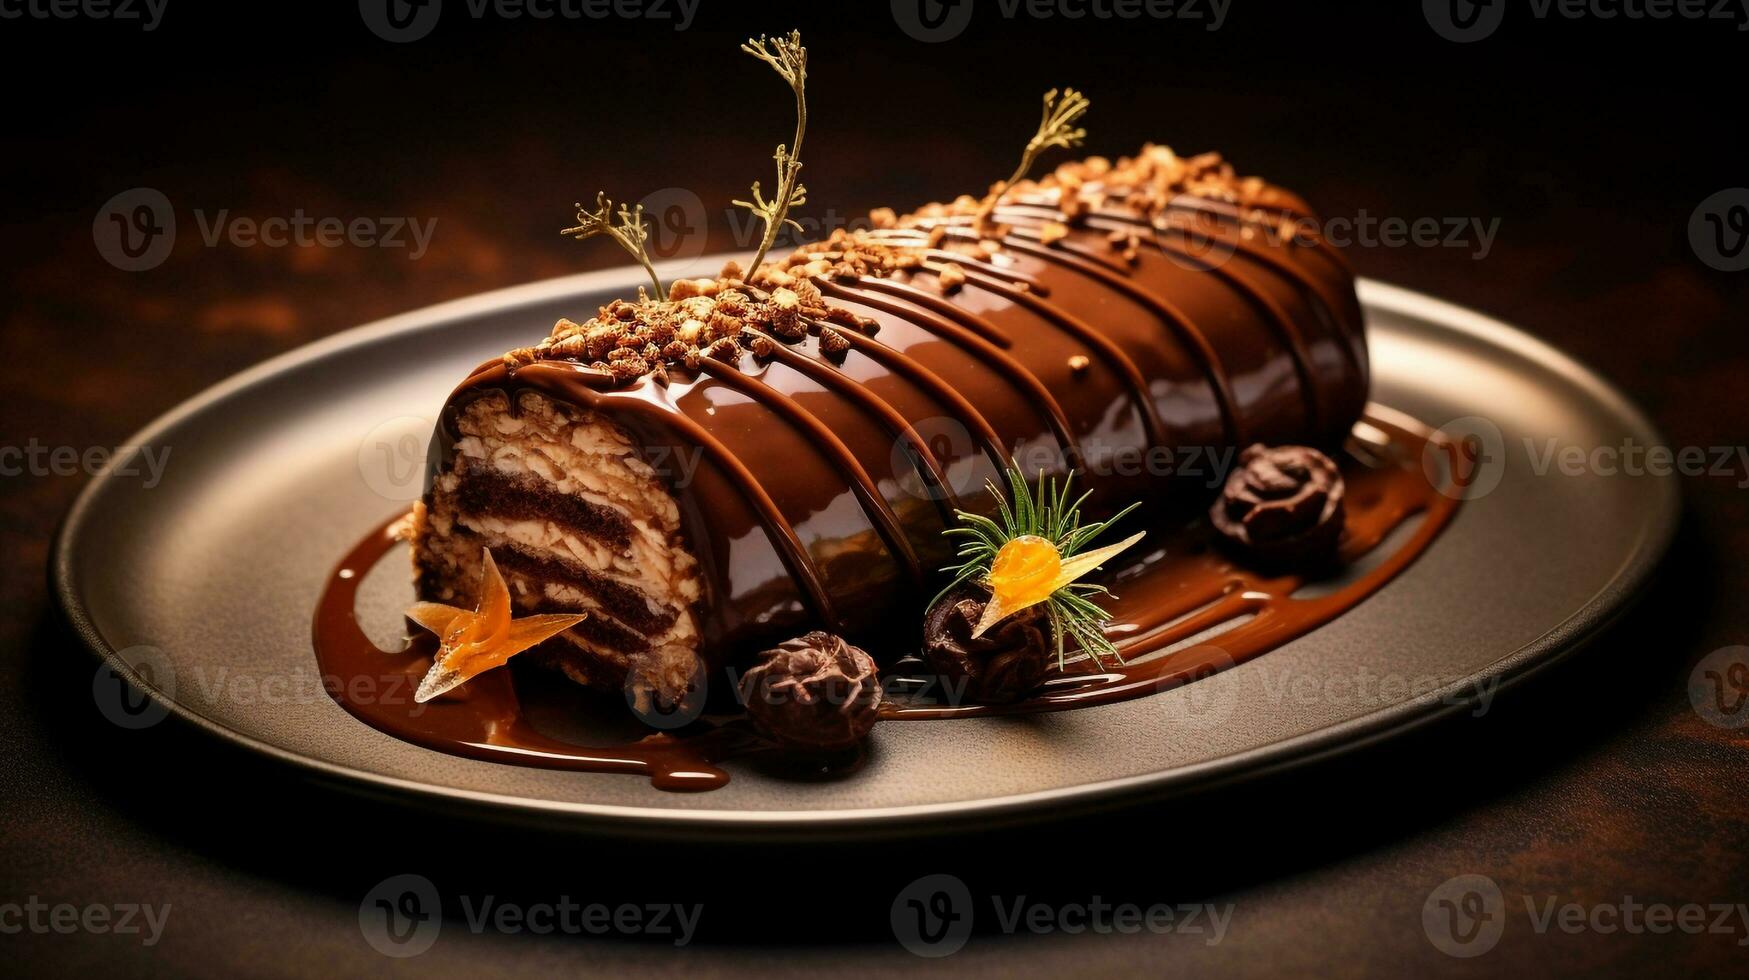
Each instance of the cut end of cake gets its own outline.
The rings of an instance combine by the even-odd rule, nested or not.
[[[534,392],[522,392],[513,410],[504,393],[488,393],[460,407],[453,417],[455,447],[415,515],[413,558],[420,599],[470,607],[476,601],[485,551],[489,548],[508,584],[516,613],[587,613],[589,618],[530,651],[579,683],[606,691],[630,688],[668,698],[682,694],[697,670],[698,629],[696,611],[702,587],[697,563],[681,535],[679,505],[653,469],[636,453],[632,437],[617,425],[593,413],[560,405]]]

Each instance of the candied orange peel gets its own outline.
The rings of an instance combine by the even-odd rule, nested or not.
[[[510,658],[582,622],[587,614],[545,614],[516,619],[512,614],[509,590],[488,548],[484,552],[479,604],[474,611],[435,602],[415,602],[406,612],[407,617],[439,638],[440,648],[433,665],[415,692],[415,701],[424,704],[483,673],[506,664]]]
[[[1137,533],[1116,544],[1063,558],[1056,544],[1046,538],[1034,535],[1023,535],[1007,541],[998,551],[984,580],[993,595],[971,635],[975,638],[1007,617],[1033,605],[1050,600],[1057,592],[1098,569],[1104,562],[1142,540],[1145,534]]]

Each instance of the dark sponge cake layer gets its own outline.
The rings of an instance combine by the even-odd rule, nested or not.
[[[456,495],[460,509],[470,514],[498,516],[513,520],[542,520],[555,523],[619,549],[627,547],[635,530],[630,520],[622,511],[575,496],[561,493],[539,480],[528,476],[514,477],[489,468],[470,468],[462,476]]]
[[[689,677],[697,645],[694,611],[699,595],[697,569],[679,535],[679,512],[670,494],[635,455],[629,435],[611,423],[531,395],[512,402],[502,395],[475,400],[455,421],[455,438],[418,512],[414,538],[416,585],[422,599],[465,605],[475,601],[484,555],[489,550],[506,580],[518,615],[552,612],[586,612],[585,621],[541,645],[539,657],[580,682],[603,687],[619,686],[634,665],[643,665],[638,677]]]

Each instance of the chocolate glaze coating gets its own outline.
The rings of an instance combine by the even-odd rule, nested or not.
[[[975,640],[971,634],[989,599],[988,590],[968,583],[953,590],[931,607],[925,619],[923,653],[931,668],[968,703],[1005,704],[1020,699],[1039,684],[1048,669],[1050,644],[1049,621],[1042,605],[1031,606],[1003,620]]]
[[[877,719],[881,696],[875,664],[866,652],[833,635],[816,631],[783,643],[762,655],[761,662],[745,674],[740,691],[751,720],[761,733],[785,746],[813,750],[834,750],[852,747],[868,734]]]
[[[764,361],[750,352],[732,364],[704,358],[698,370],[622,384],[584,364],[551,359],[510,368],[494,358],[462,383],[444,415],[491,391],[530,392],[601,413],[632,433],[654,466],[673,480],[687,540],[707,583],[700,605],[700,654],[710,663],[733,662],[810,629],[824,629],[874,648],[895,623],[917,623],[951,554],[942,535],[957,508],[988,511],[982,486],[1010,462],[1060,475],[1075,461],[1091,521],[1135,500],[1148,500],[1148,520],[1173,521],[1203,506],[1204,490],[1169,466],[1134,465],[1155,450],[1171,450],[1173,459],[1260,442],[1338,446],[1368,398],[1365,340],[1352,274],[1329,244],[1276,236],[1273,223],[1311,213],[1297,197],[1265,185],[1243,207],[1186,193],[1150,213],[1131,208],[1122,195],[1068,221],[1067,233],[1042,243],[1043,227],[1065,217],[1054,191],[1018,195],[995,214],[1006,230],[994,255],[982,254],[979,234],[953,215],[927,219],[907,239],[928,245],[931,267],[848,279],[821,275],[810,282],[828,302],[874,322],[875,330],[843,333],[847,348],[832,354],[809,335]],[[1216,263],[1194,261],[1188,221],[1227,254]],[[449,466],[454,436],[448,421],[439,428],[435,467]],[[962,268],[966,279],[952,289],[935,268]]]
[[[1345,522],[1345,484],[1337,466],[1321,452],[1304,446],[1266,447],[1254,444],[1239,456],[1240,467],[1231,474],[1210,512],[1211,522],[1224,537],[1258,561],[1274,565],[1307,565],[1329,558],[1340,541]]]

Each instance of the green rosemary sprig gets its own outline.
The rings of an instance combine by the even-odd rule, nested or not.
[[[777,193],[768,201],[763,197],[760,183],[756,180],[751,187],[752,201],[733,200],[734,205],[746,208],[764,224],[765,231],[758,251],[749,269],[749,275],[756,270],[774,243],[781,228],[787,224],[801,232],[801,225],[786,216],[790,207],[806,204],[806,188],[797,180],[802,166],[800,152],[807,122],[805,87],[807,75],[807,53],[798,30],[792,30],[788,36],[772,39],[762,36],[741,46],[741,50],[767,63],[790,85],[795,97],[797,119],[793,144],[777,146],[774,156],[778,177]]]
[[[613,202],[605,197],[604,192],[598,192],[595,210],[589,211],[581,203],[575,204],[577,225],[562,230],[561,234],[583,240],[604,235],[610,238],[642,264],[649,276],[655,291],[652,298],[662,299],[668,296],[660,281],[647,250],[648,232],[643,219],[641,203],[629,210],[622,205],[615,216]]]
[[[1140,533],[1118,544],[1086,553],[1087,545],[1139,506],[1133,503],[1108,520],[1082,524],[1080,508],[1090,493],[1071,499],[1072,474],[1059,485],[1055,478],[1046,481],[1042,472],[1033,491],[1017,465],[1006,469],[1007,492],[992,482],[986,486],[998,503],[996,518],[956,510],[961,526],[947,529],[944,534],[960,539],[957,555],[961,562],[944,570],[954,573],[951,581],[931,603],[963,584],[987,579],[1002,548],[1019,537],[1039,537],[1053,544],[1065,568],[1085,568],[1080,574],[1092,571],[1099,563],[1141,539]],[[1107,655],[1122,663],[1122,657],[1103,633],[1109,618],[1094,599],[1110,593],[1103,585],[1069,580],[1042,602],[1048,616],[1059,667],[1065,664],[1064,638],[1072,638],[1098,666]]]

